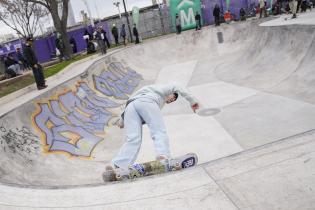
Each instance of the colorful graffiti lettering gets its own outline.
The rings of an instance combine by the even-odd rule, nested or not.
[[[102,74],[98,76],[94,75],[94,78],[95,88],[99,91],[105,95],[110,96],[112,96],[117,99],[127,100],[128,98],[127,94],[131,94],[139,83],[141,79],[142,79],[140,75],[133,70],[129,68],[125,68],[121,63],[117,62],[112,62],[114,63],[109,64],[108,70],[103,72]]]
[[[109,64],[109,70],[105,71],[99,76],[93,76],[96,88],[101,93],[97,93],[84,82],[77,83],[75,90],[67,90],[62,93],[52,97],[46,101],[37,102],[37,109],[33,116],[33,123],[35,128],[40,132],[42,140],[45,146],[44,151],[48,153],[57,152],[66,153],[75,156],[90,157],[97,144],[104,139],[105,134],[104,130],[111,118],[114,116],[108,109],[118,107],[122,105],[103,96],[113,96],[117,99],[128,99],[128,95],[132,93],[141,80],[141,76],[131,69],[125,68],[119,62]],[[104,84],[108,85],[105,89]]]

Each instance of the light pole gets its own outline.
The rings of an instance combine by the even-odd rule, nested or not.
[[[117,2],[113,2],[113,6],[114,4],[118,9],[120,20],[121,18],[121,14],[119,4],[120,6],[120,2],[118,0]]]
[[[127,23],[128,27],[131,40],[131,42],[133,42],[133,38],[130,26],[129,17],[129,13],[127,11],[126,7],[125,0],[122,0],[123,2],[125,13],[127,21]]]

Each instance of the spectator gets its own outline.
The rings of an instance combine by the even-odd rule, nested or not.
[[[292,18],[296,18],[297,6],[298,2],[295,0],[289,0],[289,4],[290,10],[293,15],[292,14]]]
[[[181,34],[182,29],[181,25],[181,21],[178,14],[176,14],[176,17],[175,22],[177,34]]]
[[[242,21],[246,21],[246,13],[243,7],[242,9],[241,7],[240,12],[240,20]]]
[[[202,26],[201,23],[201,17],[199,13],[198,12],[197,10],[195,17],[196,25],[196,30],[201,30]]]
[[[229,10],[225,12],[224,17],[225,22],[228,24],[231,22],[231,15],[230,10]]]
[[[113,35],[115,40],[115,44],[118,45],[119,44],[118,37],[118,30],[115,24],[113,24],[112,31],[111,29],[112,35]]]
[[[55,42],[56,46],[57,50],[58,48],[59,54],[59,58],[61,62],[64,58],[65,46],[60,34],[58,33],[57,33]]]
[[[21,70],[26,71],[24,70],[29,70],[30,67],[21,51],[21,49],[19,48],[16,49],[16,54],[19,65],[20,63]]]
[[[8,68],[9,63],[8,65],[7,61],[8,57],[6,55],[3,59],[3,60],[5,71],[4,70],[5,75],[5,79],[12,78],[17,76],[14,70]]]
[[[9,53],[7,57],[5,62],[5,66],[7,70],[7,73],[12,76],[13,75],[15,74],[10,73],[13,71],[18,77],[18,75],[22,75],[22,71],[21,71],[19,63],[15,60],[12,53]]]
[[[120,32],[120,37],[123,38],[123,42],[125,46],[126,44],[126,35],[125,24],[122,24],[122,26]]]
[[[136,24],[134,24],[133,27],[133,35],[136,37],[135,44],[139,44],[140,43],[139,39],[139,35],[138,31],[136,27]]]
[[[73,54],[77,53],[77,45],[75,40],[73,36],[69,39],[70,47],[71,45],[72,49]]]
[[[104,30],[102,27],[101,32],[103,35],[104,39],[103,40],[105,44],[106,42],[107,48],[110,48],[111,45],[110,44],[106,34],[107,34],[105,30]]]
[[[264,13],[264,17],[267,17],[266,3],[265,0],[259,0],[260,12],[260,18],[262,18],[262,13]]]
[[[306,12],[308,5],[307,6],[307,1],[305,0],[303,0],[301,4],[301,12]]]
[[[106,46],[104,40],[104,36],[102,32],[102,27],[98,27],[95,34],[95,37],[97,41],[99,47],[102,54],[106,54]]]
[[[297,14],[300,10],[302,2],[302,0],[297,0],[297,8],[296,12]]]
[[[38,62],[38,60],[32,48],[33,40],[30,36],[26,40],[26,45],[24,51],[24,55],[26,59],[30,65],[32,69],[35,80],[37,87],[38,91],[39,90],[46,88],[47,86],[45,83],[45,81],[42,67]]]
[[[278,0],[274,3],[276,4],[273,4],[272,9],[272,13],[273,15],[277,15],[281,14],[281,5],[280,0]]]
[[[215,21],[215,26],[220,26],[220,14],[221,12],[218,4],[216,4],[214,10],[213,9],[213,14]]]
[[[86,28],[83,36],[84,41],[85,40],[87,48],[88,48],[88,45],[91,38],[91,36],[87,29]]]

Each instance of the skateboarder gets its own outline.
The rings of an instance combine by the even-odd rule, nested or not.
[[[195,98],[184,88],[179,86],[169,84],[171,85],[152,85],[146,86],[137,91],[127,102],[125,110],[119,123],[118,124],[120,128],[125,128],[125,142],[118,154],[112,161],[113,166],[116,168],[126,169],[133,164],[137,157],[142,141],[142,125],[147,124],[149,128],[151,136],[154,142],[155,150],[157,154],[157,160],[162,160],[170,158],[169,141],[162,115],[161,110],[166,103],[169,104],[177,100],[179,94],[189,102],[191,107],[194,112],[199,108],[199,104]]]

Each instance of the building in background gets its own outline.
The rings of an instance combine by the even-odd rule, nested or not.
[[[76,23],[73,10],[72,6],[70,1],[69,0],[68,9],[68,15],[67,26],[70,27],[76,25]],[[58,11],[60,17],[62,15],[63,7],[62,0],[57,0],[59,4],[58,7]]]
[[[4,34],[0,35],[0,43],[2,43],[14,40],[18,37],[14,36],[14,34],[10,33],[8,34]]]

